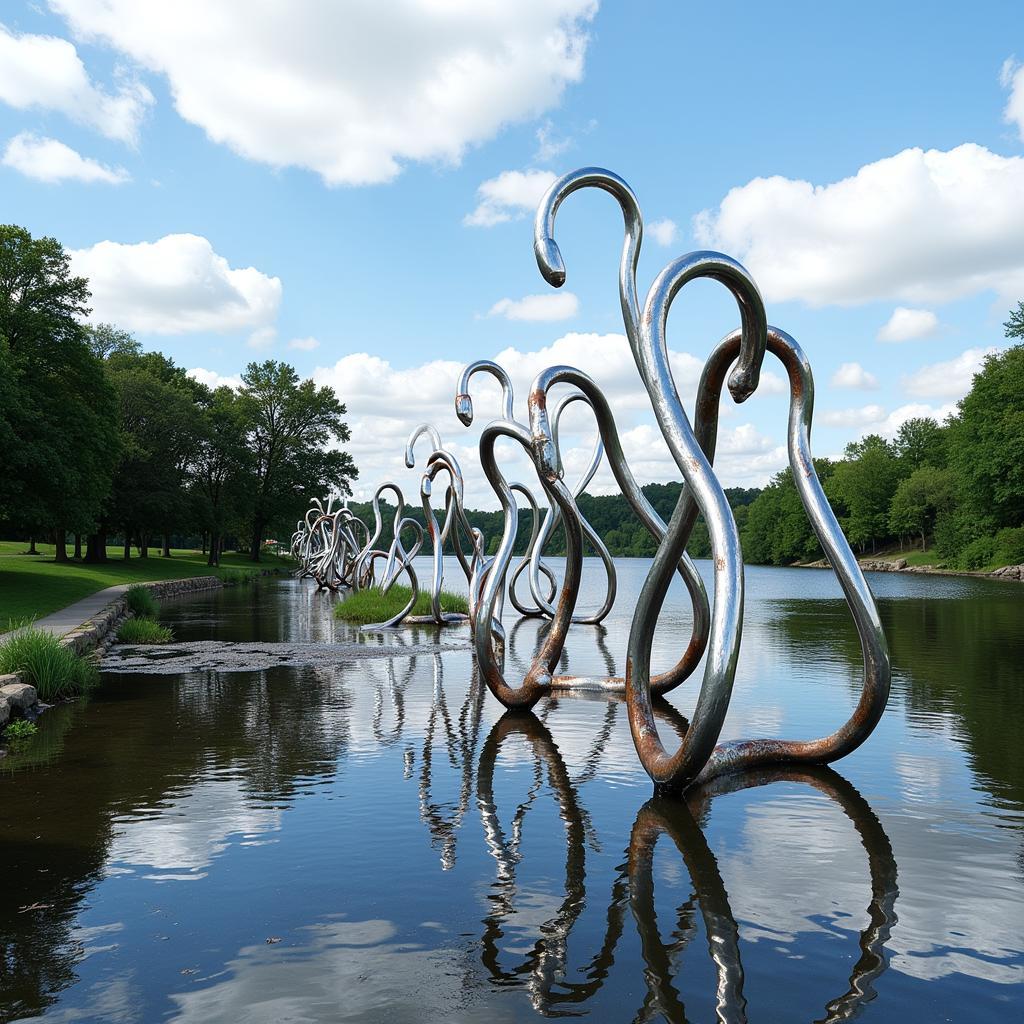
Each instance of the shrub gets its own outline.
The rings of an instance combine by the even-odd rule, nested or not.
[[[393,586],[386,596],[376,587],[351,593],[334,607],[335,617],[360,624],[385,621],[400,612],[411,598],[411,589],[404,586]],[[443,612],[466,614],[468,610],[468,603],[465,597],[442,590],[440,597]],[[429,615],[431,611],[430,595],[422,590],[410,615]]]
[[[125,621],[119,626],[117,637],[119,642],[131,644],[159,644],[172,642],[174,635],[170,628],[161,625],[151,618],[137,617]]]
[[[24,740],[32,736],[37,732],[37,728],[36,724],[24,719],[19,719],[7,725],[3,731],[3,736],[6,740],[15,742],[20,740]]]
[[[140,584],[134,584],[126,590],[125,599],[127,608],[136,616],[141,617],[156,618],[159,612],[159,604],[148,588]]]
[[[99,677],[95,657],[80,657],[69,647],[63,646],[55,635],[47,631],[28,626],[19,628],[0,644],[0,673],[18,672],[25,681],[36,688],[40,700],[50,703],[82,694],[95,685]]]
[[[957,557],[956,561],[959,567],[966,570],[980,570],[993,563],[995,559],[996,542],[994,537],[986,536],[977,538],[966,545]]]
[[[1001,565],[1013,565],[1024,564],[1024,528],[1004,528],[995,535],[995,560]]]

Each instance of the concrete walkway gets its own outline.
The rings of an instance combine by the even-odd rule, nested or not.
[[[130,585],[126,583],[109,587],[99,591],[56,612],[35,621],[32,625],[37,628],[46,630],[60,636],[66,634],[99,613],[110,602],[124,595]]]

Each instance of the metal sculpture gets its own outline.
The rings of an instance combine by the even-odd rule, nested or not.
[[[367,534],[366,526],[345,506],[335,510],[333,506],[337,496],[331,495],[325,504],[316,498],[303,520],[299,521],[290,541],[290,553],[301,563],[296,575],[315,579],[318,589],[336,590],[354,586],[355,556],[361,546],[357,537],[360,532]]]
[[[505,526],[491,578],[481,597],[485,625],[476,631],[476,653],[486,685],[508,707],[530,707],[557,685],[624,686],[637,755],[660,791],[676,792],[725,772],[777,763],[830,763],[848,754],[868,737],[884,710],[891,682],[888,651],[873,597],[816,477],[809,444],[814,388],[808,362],[792,337],[769,326],[755,282],[738,262],[720,253],[700,251],[675,259],[654,279],[641,311],[635,278],[643,231],[639,206],[628,184],[608,170],[589,168],[567,174],[553,184],[538,207],[533,248],[543,277],[557,288],[567,276],[554,233],[555,214],[566,197],[581,188],[597,187],[613,195],[622,210],[625,230],[619,269],[619,294],[627,340],[660,429],[684,482],[669,525],[654,516],[628,469],[607,400],[586,375],[569,367],[554,367],[537,376],[529,397],[529,427],[513,419],[511,386],[505,386],[505,413],[485,428],[480,441],[481,464],[503,508]],[[790,379],[789,460],[809,520],[841,584],[861,639],[864,667],[861,699],[850,720],[829,736],[812,742],[756,739],[717,745],[731,697],[742,630],[744,577],[738,530],[723,489],[712,468],[716,441],[718,400],[726,377],[733,400],[742,403],[756,390],[764,357],[769,350],[781,361]],[[583,532],[573,493],[566,487],[558,452],[556,419],[547,412],[547,391],[557,383],[573,384],[593,407],[610,466],[626,498],[660,543],[632,619],[624,680],[557,680],[554,675],[579,593]],[[566,570],[548,633],[519,685],[507,681],[493,652],[489,626],[515,540],[516,508],[512,492],[495,461],[494,446],[499,436],[516,440],[533,462],[546,497],[562,518],[567,545]],[[724,285],[737,301],[742,326],[721,343],[707,363],[698,393],[695,431],[684,409],[671,370],[665,334],[671,303],[689,281],[707,277]],[[655,677],[650,673],[653,635],[673,574],[678,570],[687,582],[694,607],[694,631],[688,648],[675,668]],[[692,672],[706,647],[707,659],[692,722],[672,755],[662,745],[652,711],[652,694],[666,693]],[[684,550],[698,513],[708,525],[714,568],[713,605],[709,615],[702,586]],[[464,370],[456,405],[461,420],[473,411],[464,383],[482,363]]]

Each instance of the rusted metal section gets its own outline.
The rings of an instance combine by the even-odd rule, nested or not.
[[[556,288],[566,280],[565,264],[554,236],[555,215],[566,196],[584,187],[597,187],[614,195],[624,216],[624,237],[619,269],[619,294],[627,338],[662,434],[685,482],[634,611],[627,652],[625,683],[632,734],[639,757],[660,791],[682,792],[699,778],[775,762],[829,762],[845,755],[865,740],[883,712],[890,687],[888,653],[874,601],[816,477],[808,444],[814,391],[809,364],[794,340],[768,326],[763,302],[754,281],[739,263],[720,253],[700,251],[673,260],[655,279],[640,310],[635,276],[642,238],[642,219],[635,196],[623,179],[604,169],[588,168],[568,174],[554,183],[540,203],[535,221],[534,249],[541,274]],[[744,402],[757,387],[765,354],[770,349],[782,362],[790,377],[791,393],[788,446],[795,481],[813,527],[839,577],[861,639],[864,658],[864,683],[860,702],[849,721],[829,737],[807,743],[779,740],[754,740],[716,746],[730,702],[742,632],[744,586],[742,556],[736,524],[713,467],[721,389],[726,380],[734,402]],[[707,659],[692,724],[672,755],[660,742],[651,704],[655,686],[649,669],[653,635],[671,580],[679,564],[698,513],[708,525],[714,566],[714,597],[706,641]],[[667,323],[671,304],[687,283],[702,278],[718,281],[737,302],[741,325],[709,358],[698,391],[694,426],[688,419],[672,375],[667,342]],[[551,453],[551,435],[544,404],[531,396],[531,423],[535,444]],[[622,457],[601,431],[612,467]],[[549,380],[568,379],[560,367],[547,372]]]

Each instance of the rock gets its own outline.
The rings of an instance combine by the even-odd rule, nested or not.
[[[10,717],[10,704],[7,698],[1,695],[0,696],[0,728],[6,725]]]
[[[23,712],[33,707],[37,702],[37,692],[34,686],[19,682],[6,684],[0,688],[0,699],[6,699],[12,709],[18,709]]]
[[[907,569],[907,562],[905,558],[901,558],[893,560],[874,560],[868,559],[859,561],[861,568],[865,571],[887,572],[896,571],[901,571]]]
[[[994,577],[1016,580],[1024,580],[1024,565],[1017,565],[1013,566],[1006,566],[993,571],[990,575]]]

